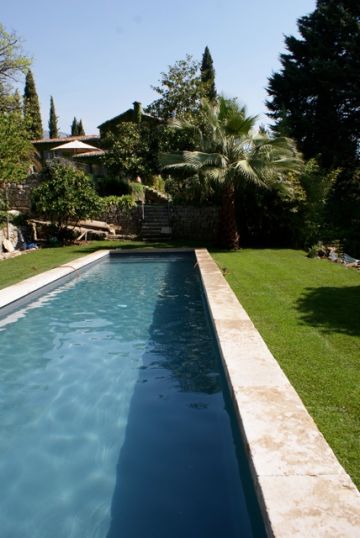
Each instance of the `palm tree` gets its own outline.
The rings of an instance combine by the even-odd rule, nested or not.
[[[235,200],[236,185],[249,181],[259,187],[270,188],[274,183],[282,180],[287,173],[300,171],[302,164],[302,160],[292,140],[282,137],[271,137],[263,131],[255,133],[254,128],[257,117],[247,116],[245,107],[240,107],[235,99],[227,99],[220,97],[215,105],[204,101],[202,110],[203,114],[203,128],[198,128],[199,138],[199,151],[184,151],[180,153],[169,153],[160,155],[160,161],[163,168],[174,172],[178,170],[187,173],[190,179],[196,175],[205,185],[211,182],[220,182],[222,186],[221,240],[224,247],[231,249],[238,249],[240,239],[236,221]],[[174,120],[171,124],[176,128],[186,129],[195,128],[191,124]]]

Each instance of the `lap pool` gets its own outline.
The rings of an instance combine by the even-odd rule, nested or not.
[[[109,256],[29,303],[7,312],[0,319],[0,535],[9,538],[185,538],[207,538],[260,537],[265,535],[221,367],[221,362],[207,312],[193,254]]]

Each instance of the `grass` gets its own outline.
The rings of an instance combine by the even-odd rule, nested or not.
[[[224,271],[226,278],[244,307],[247,311],[339,459],[356,484],[360,487],[360,467],[359,463],[360,441],[360,371],[359,364],[360,276],[358,272],[326,261],[308,259],[303,252],[291,250],[249,250],[235,252],[212,252],[213,257]],[[98,241],[79,246],[43,249],[0,262],[0,288],[4,287],[102,248],[119,248],[200,246],[194,243],[173,242],[164,244],[122,241]]]
[[[356,484],[360,487],[360,467],[359,463],[360,443],[360,370],[359,366],[360,302],[360,274],[354,270],[317,259],[308,259],[303,252],[291,250],[250,250],[228,253],[212,252],[213,257],[222,269],[229,283],[298,393],[340,461]]]
[[[146,247],[151,248],[162,247],[160,248],[189,246],[196,247],[196,243],[189,242],[185,243],[181,242],[157,243],[145,243],[141,241],[123,241],[95,241],[80,245],[74,245],[65,247],[47,248],[29,252],[23,255],[0,261],[0,289],[45,271],[67,263],[77,258],[91,253],[100,249],[123,248],[141,248]]]

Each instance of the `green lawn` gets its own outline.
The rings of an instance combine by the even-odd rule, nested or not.
[[[222,268],[229,283],[298,393],[342,464],[359,487],[360,483],[360,338],[360,273],[329,262],[325,260],[308,259],[303,252],[291,250],[250,250],[228,253],[212,252],[217,264]]]
[[[91,253],[99,249],[124,248],[132,248],[147,247],[149,248],[162,247],[198,246],[196,244],[187,242],[186,244],[181,242],[163,243],[145,243],[141,241],[123,241],[95,241],[79,246],[74,245],[66,247],[46,248],[29,252],[20,256],[0,261],[0,289],[40,273],[71,261],[77,258]]]
[[[247,250],[236,252],[224,252],[212,251],[212,255],[224,271],[226,278],[304,402],[306,406],[341,462],[356,483],[360,486],[360,466],[359,462],[360,442],[360,364],[360,273],[326,261],[306,258],[304,252],[291,250]],[[129,248],[165,246],[186,246],[180,243],[173,243],[157,245],[123,241],[111,242],[104,241],[78,246],[45,249],[0,262],[0,288],[90,253],[100,248]]]

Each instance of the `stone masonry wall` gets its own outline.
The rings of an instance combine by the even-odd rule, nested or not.
[[[23,213],[29,213],[31,206],[31,192],[34,187],[38,186],[39,182],[39,177],[36,174],[29,176],[25,182],[18,184],[8,184],[8,194],[9,208],[17,210]]]
[[[174,239],[189,239],[212,242],[216,242],[218,237],[219,219],[219,208],[215,207],[206,207],[178,206],[170,205],[170,225],[172,228],[172,235]],[[132,209],[128,215],[121,214],[115,207],[105,214],[97,215],[97,219],[106,221],[118,227],[120,235],[133,236],[137,236],[141,234],[142,214],[141,204],[136,207]],[[25,183],[10,185],[8,188],[9,208],[18,210],[23,213],[29,213],[31,208],[31,190],[39,184],[38,176],[35,174],[27,178]]]
[[[170,215],[170,225],[172,226],[173,238],[176,239],[189,239],[216,242],[218,238],[219,218],[219,214],[220,212],[218,207],[204,207],[182,206],[171,206]]]

